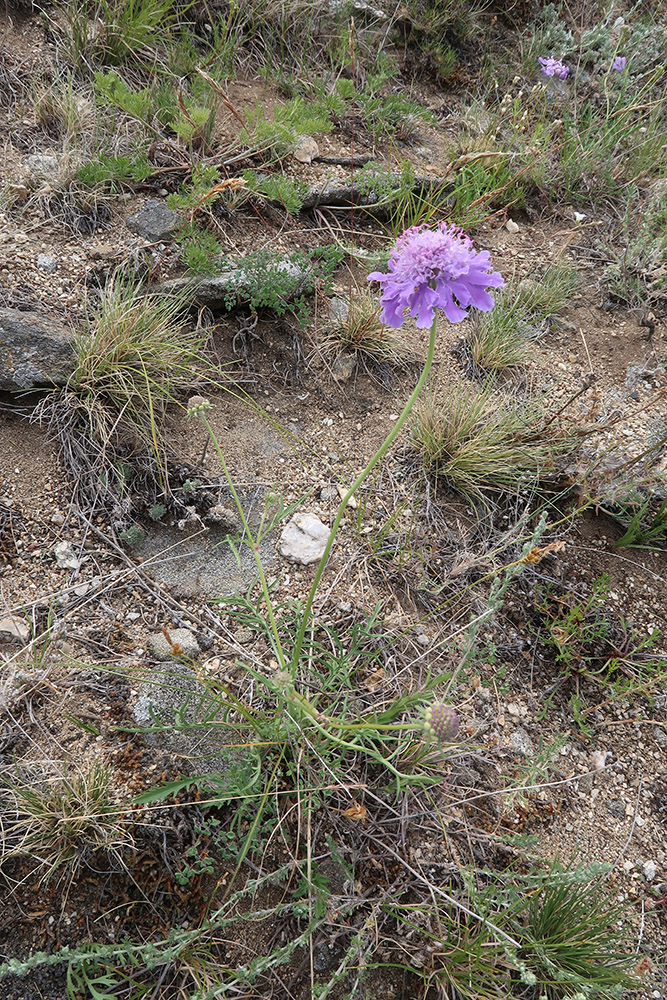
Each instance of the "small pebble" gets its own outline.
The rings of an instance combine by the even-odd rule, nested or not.
[[[58,262],[55,257],[45,254],[39,254],[37,257],[37,267],[43,271],[50,274],[55,273],[58,269]]]

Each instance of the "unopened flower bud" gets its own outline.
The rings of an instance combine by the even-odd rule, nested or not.
[[[190,417],[199,415],[212,408],[210,401],[199,395],[193,395],[188,401],[187,415]]]
[[[460,728],[460,722],[456,710],[442,703],[434,703],[427,708],[424,715],[424,728],[427,734],[441,742],[452,742],[456,737]]]

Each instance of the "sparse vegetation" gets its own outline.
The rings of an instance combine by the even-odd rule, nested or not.
[[[370,363],[400,365],[414,358],[414,352],[406,341],[405,333],[401,330],[396,330],[383,324],[380,319],[380,310],[375,296],[365,289],[352,291],[349,302],[340,299],[340,307],[318,338],[318,347],[326,356],[334,356],[342,352],[354,353],[361,361]]]
[[[665,12],[656,4],[561,5],[455,0],[355,3],[350,0],[58,0],[41,6],[12,2],[0,48],[0,131],[9,166],[1,188],[2,324],[63,316],[76,330],[71,352],[58,333],[65,375],[1,354],[2,421],[11,434],[0,450],[0,873],[13,932],[0,946],[0,991],[12,1000],[49,988],[70,1000],[311,997],[315,1000],[608,1000],[660,992],[664,884],[647,862],[649,819],[664,811],[650,740],[664,731],[665,643],[660,631],[666,540],[663,329],[667,286]],[[158,243],[126,222],[150,199],[154,213],[179,212]],[[396,270],[396,239],[413,226],[428,228],[423,244]],[[578,816],[576,858],[568,809],[575,794],[588,799]],[[306,555],[289,552],[290,532],[313,546]],[[477,254],[458,244],[451,224],[469,232]],[[607,840],[588,851],[613,805]]]
[[[154,448],[158,456],[164,453],[161,430],[166,406],[192,387],[194,364],[199,360],[207,335],[199,330],[189,334],[184,326],[184,302],[176,297],[155,296],[141,286],[118,279],[104,288],[99,309],[90,311],[87,330],[79,335],[76,343],[77,361],[69,386],[85,408],[92,433],[103,442],[125,437],[131,448]]]
[[[473,318],[469,340],[470,354],[476,366],[486,372],[497,372],[520,365],[529,357],[531,334],[530,320],[528,311],[514,291],[505,291],[497,296],[495,307],[490,313],[482,314]]]
[[[36,867],[41,881],[45,881],[65,867],[70,880],[100,852],[109,859],[113,856],[118,864],[124,852],[132,847],[131,823],[113,799],[111,791],[111,773],[103,764],[95,763],[88,770],[43,776],[36,782],[34,774],[15,780],[5,774],[0,778],[0,788],[6,820],[2,855],[5,862],[11,857],[26,857]]]

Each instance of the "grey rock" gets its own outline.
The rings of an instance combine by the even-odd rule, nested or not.
[[[153,243],[170,243],[174,235],[183,226],[183,221],[180,215],[167,207],[163,202],[153,199],[148,199],[140,210],[127,219],[126,226],[131,232]]]
[[[25,165],[30,173],[37,177],[49,178],[57,174],[59,169],[59,164],[56,156],[43,154],[30,154],[25,161]]]
[[[610,799],[606,804],[608,812],[614,817],[618,819],[625,819],[625,805],[623,801]]]
[[[187,659],[195,659],[199,656],[200,648],[195,636],[189,629],[183,628],[168,629],[169,640],[163,632],[152,634],[148,640],[148,647],[159,660],[168,661],[174,658],[183,657]]]
[[[334,968],[338,965],[342,951],[340,943],[336,941],[333,942],[320,944],[314,947],[313,952],[313,967],[314,971],[320,973],[325,972]]]
[[[643,863],[642,868],[643,874],[646,880],[650,882],[654,879],[657,872],[657,866],[655,860],[648,860]]]
[[[243,530],[243,526],[241,520],[237,511],[222,504],[217,504],[209,509],[205,516],[205,520],[219,526],[222,530],[232,534],[240,534]]]
[[[319,560],[322,556],[331,532],[317,516],[311,513],[297,513],[292,517],[283,530],[280,537],[278,546],[281,555],[292,562],[303,565],[309,565]]]
[[[227,541],[229,533],[215,525],[202,535],[201,525],[194,524],[181,533],[168,526],[151,527],[150,533],[142,545],[146,573],[159,583],[163,583],[182,596],[202,595],[206,597],[215,597],[244,594],[257,578],[257,565],[252,551],[248,545],[230,546]],[[277,563],[273,544],[266,539],[260,543],[259,555],[267,572]],[[178,549],[174,551],[177,541]]]
[[[187,774],[204,774],[208,771],[214,771],[216,776],[216,791],[218,795],[227,783],[231,794],[247,790],[259,772],[259,760],[255,748],[238,748],[238,734],[221,724],[215,724],[220,702],[189,665],[173,660],[168,667],[153,671],[141,686],[133,712],[136,723],[145,728],[163,726],[143,736],[150,745],[156,746],[177,758],[179,766]]]
[[[320,206],[348,206],[354,204],[368,206],[381,205],[386,209],[391,199],[392,190],[398,196],[400,192],[405,190],[405,181],[400,173],[377,173],[377,190],[372,188],[367,178],[362,190],[352,183],[327,182],[309,189],[302,203],[302,210],[308,210]],[[443,178],[424,176],[416,176],[411,189],[427,196],[436,203],[444,203],[453,190],[453,183]]]
[[[533,743],[528,733],[523,728],[518,727],[509,735],[509,743],[514,752],[522,756],[531,757],[535,752]]]
[[[57,544],[54,549],[54,554],[57,566],[60,568],[76,571],[80,568],[81,562],[77,557],[70,543],[66,541],[62,541]]]
[[[331,502],[339,500],[339,496],[338,491],[335,487],[331,486],[326,486],[321,488],[320,493],[320,500],[324,502]]]
[[[73,370],[75,358],[72,333],[61,322],[31,311],[22,311],[10,308],[0,308],[0,391],[20,391],[28,389],[65,384]]]
[[[340,296],[333,296],[328,302],[327,307],[329,318],[329,323],[334,326],[340,326],[345,324],[348,319],[350,308],[349,300]]]
[[[340,382],[346,382],[350,380],[354,374],[357,366],[357,355],[353,352],[341,352],[334,360],[331,366],[331,372],[334,378]]]
[[[55,257],[45,254],[39,254],[37,257],[37,267],[44,272],[52,274],[57,272],[58,268],[58,261]]]
[[[166,281],[158,287],[161,293],[181,295],[200,306],[225,310],[249,300],[254,279],[244,264],[246,258],[241,257],[236,261],[226,263],[226,269],[213,277],[191,278],[177,278]],[[301,268],[288,258],[276,257],[275,261],[269,261],[264,269],[266,273],[274,272],[289,279],[281,293],[283,298],[288,301],[300,294],[308,277],[308,271]]]
[[[568,334],[577,334],[579,330],[578,325],[574,322],[560,316],[558,317],[554,317],[552,321],[555,325],[557,330],[561,331]]]
[[[30,629],[24,621],[14,616],[7,616],[0,619],[0,642],[26,642],[30,635]]]

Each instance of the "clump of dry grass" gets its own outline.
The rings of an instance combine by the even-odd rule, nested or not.
[[[526,282],[520,282],[517,289],[517,300],[531,316],[538,320],[546,319],[563,309],[571,297],[577,290],[580,284],[580,277],[576,269],[570,264],[566,262],[558,262],[547,267],[539,279]]]
[[[42,881],[46,880],[58,869],[67,866],[73,876],[82,864],[99,850],[116,855],[133,845],[129,820],[123,816],[111,793],[111,772],[105,765],[96,761],[88,770],[65,771],[35,782],[34,776],[25,775],[14,779],[4,778],[1,802],[4,818],[4,858],[29,856],[42,870]]]
[[[74,87],[72,75],[68,74],[64,78],[51,82],[40,81],[33,89],[32,99],[34,112],[38,122],[45,130],[54,135],[75,137],[82,134],[88,134],[95,128],[97,117],[94,100]]]
[[[456,391],[440,397],[433,392],[424,396],[414,408],[412,440],[426,467],[462,494],[474,496],[484,491],[499,492],[512,492],[525,487],[533,488],[555,468],[555,460],[573,447],[575,438],[560,424],[548,424],[540,406],[500,403],[493,395],[493,383],[488,383],[480,389],[461,383]]]
[[[380,312],[377,297],[365,289],[353,291],[345,308],[333,317],[327,328],[320,335],[318,345],[321,352],[328,357],[334,357],[343,352],[357,354],[358,360],[380,364],[402,365],[415,358],[415,354],[402,329],[394,329],[383,324],[380,319]]]
[[[197,363],[203,359],[207,334],[200,329],[187,329],[184,319],[184,303],[180,298],[155,295],[132,282],[114,279],[104,288],[99,310],[89,313],[86,327],[75,340],[77,360],[68,388],[77,395],[86,408],[91,428],[99,439],[106,441],[114,434],[124,433],[138,445],[153,447],[157,452],[162,451],[162,422],[167,405],[192,388]]]
[[[512,291],[506,289],[495,295],[494,309],[486,313],[475,312],[471,321],[471,331],[468,341],[472,359],[477,367],[489,372],[495,372],[518,366],[526,362],[530,355],[530,325],[528,312]]]

